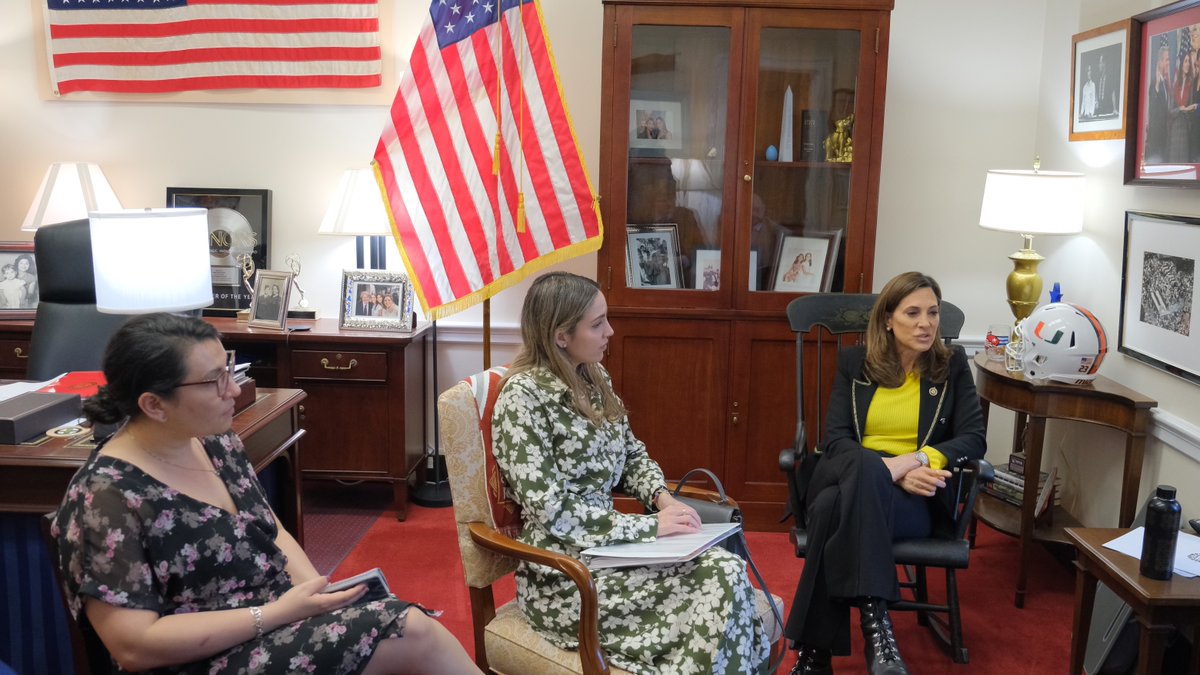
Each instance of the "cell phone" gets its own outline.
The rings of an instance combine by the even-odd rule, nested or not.
[[[311,326],[289,326],[287,330],[290,332],[300,332],[307,331],[311,330]]]
[[[335,592],[347,589],[364,583],[367,587],[367,591],[357,602],[369,602],[388,598],[392,595],[380,568],[375,568],[359,574],[327,585],[322,591],[324,593]]]

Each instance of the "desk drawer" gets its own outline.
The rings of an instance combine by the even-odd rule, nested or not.
[[[7,373],[14,373],[18,372],[23,376],[26,370],[30,349],[28,340],[7,340],[0,340],[0,369]]]
[[[388,367],[388,354],[383,352],[344,351],[325,350],[297,350],[292,352],[292,379],[297,380],[323,380],[356,381],[379,383],[387,381]]]

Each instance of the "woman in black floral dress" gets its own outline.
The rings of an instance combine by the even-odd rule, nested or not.
[[[394,598],[358,603],[366,587],[322,594],[329,580],[319,575],[295,540],[278,522],[231,426],[234,401],[240,390],[232,378],[232,354],[224,351],[216,331],[202,320],[155,313],[132,318],[110,341],[103,366],[108,383],[84,405],[90,420],[110,423],[128,420],[107,443],[100,445],[72,480],[53,525],[73,615],[94,630],[123,670],[186,673],[479,673],[463,649],[444,627],[411,604]]]

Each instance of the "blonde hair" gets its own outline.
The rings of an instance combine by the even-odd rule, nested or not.
[[[866,334],[866,358],[864,368],[866,375],[880,386],[893,389],[902,385],[906,375],[901,364],[893,333],[887,330],[887,320],[896,310],[902,300],[910,294],[925,287],[932,290],[940,305],[942,298],[940,287],[933,277],[914,271],[900,274],[889,281],[882,290],[872,309]],[[916,362],[916,371],[936,382],[944,382],[948,376],[950,351],[941,338],[939,322],[938,332],[931,348],[919,356]]]
[[[551,272],[538,277],[529,288],[524,300],[521,317],[522,348],[510,366],[504,382],[519,373],[540,368],[550,371],[568,386],[577,411],[595,424],[619,419],[626,414],[625,408],[613,390],[600,365],[595,363],[572,365],[564,349],[559,347],[556,340],[560,331],[571,336],[600,292],[600,286],[593,280],[567,272]],[[599,398],[598,405],[592,401],[595,393]]]

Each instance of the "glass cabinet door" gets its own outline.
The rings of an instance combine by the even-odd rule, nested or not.
[[[722,252],[733,243],[732,231],[723,225],[734,215],[724,199],[725,162],[729,160],[727,132],[730,122],[731,52],[734,38],[728,12],[714,13],[707,18],[720,25],[706,25],[703,16],[693,25],[656,24],[657,12],[639,12],[630,28],[628,128],[626,175],[625,241],[609,244],[624,249],[626,289],[642,291],[650,304],[677,306],[715,306],[720,297],[727,306],[730,290],[721,291]],[[696,291],[710,296],[683,299],[679,293]],[[609,232],[620,231],[609,224]]]

